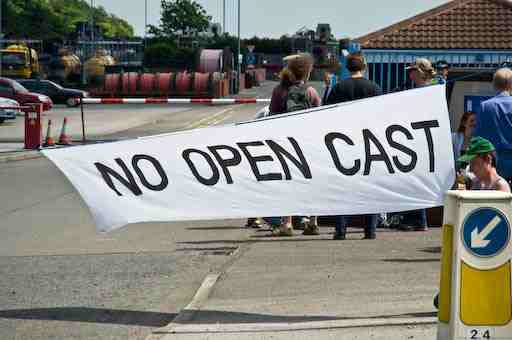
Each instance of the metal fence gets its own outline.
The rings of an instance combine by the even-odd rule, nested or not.
[[[79,56],[82,60],[86,60],[93,56],[97,51],[102,50],[106,52],[106,54],[112,56],[119,63],[135,65],[142,65],[144,54],[144,45],[142,41],[90,41],[82,40],[78,41],[74,49],[74,53]]]
[[[363,50],[368,64],[368,78],[379,84],[385,93],[411,86],[407,71],[406,66],[414,62],[416,58],[422,57],[428,59],[433,63],[442,60],[447,61],[452,69],[462,69],[469,72],[473,71],[494,70],[504,63],[512,61],[512,50],[506,51],[482,50],[369,50]]]

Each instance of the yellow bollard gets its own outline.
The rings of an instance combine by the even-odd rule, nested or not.
[[[510,219],[512,215],[512,194],[493,191],[448,191],[445,201],[439,306],[437,340],[467,339],[472,340],[512,339],[512,322],[511,265],[512,257],[511,230]]]

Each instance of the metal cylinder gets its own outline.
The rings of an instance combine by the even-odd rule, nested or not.
[[[215,50],[205,49],[201,51],[199,62],[199,66],[198,71],[202,73],[217,72],[221,72],[223,68],[223,50]]]
[[[111,95],[117,95],[119,90],[120,80],[120,75],[118,74],[107,74],[105,78],[105,91]]]
[[[155,91],[155,83],[156,75],[154,74],[149,73],[145,73],[140,76],[140,89],[142,94],[146,95],[150,95],[154,93]]]
[[[124,73],[122,77],[122,91],[124,95],[132,96],[137,94],[137,84],[139,76],[139,74],[134,72],[127,72],[129,73]]]
[[[176,92],[179,94],[185,94],[190,90],[191,80],[191,75],[185,71],[186,72],[177,73],[176,76]]]
[[[194,91],[195,95],[199,95],[200,94],[205,93],[208,91],[209,73],[200,73],[196,72],[195,74],[194,81]]]
[[[155,77],[156,79],[157,91],[160,96],[166,96],[168,95],[170,91],[171,73],[157,73]]]

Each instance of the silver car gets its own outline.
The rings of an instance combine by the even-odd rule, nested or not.
[[[5,107],[18,107],[21,105],[15,100],[14,100],[7,98],[0,97],[0,124],[4,122],[5,120],[10,119],[16,119],[17,112],[21,112],[19,110],[12,108],[2,108]]]

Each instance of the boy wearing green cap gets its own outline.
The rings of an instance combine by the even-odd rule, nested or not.
[[[476,177],[471,180],[470,190],[495,190],[507,192],[511,192],[510,186],[505,179],[498,174],[496,168],[497,164],[496,151],[494,145],[486,139],[481,137],[473,137],[470,142],[470,144],[464,155],[459,158],[458,162],[470,163],[470,170]]]

